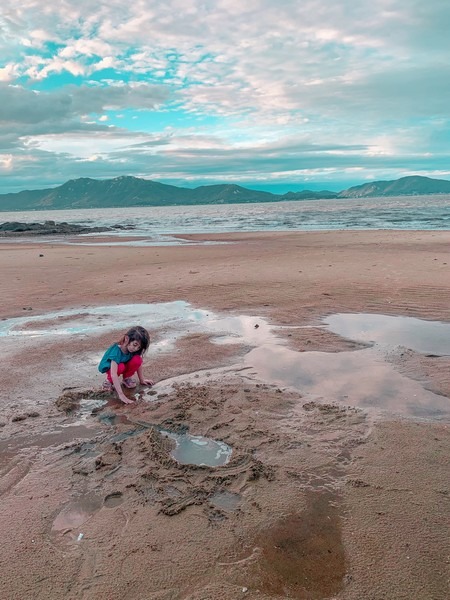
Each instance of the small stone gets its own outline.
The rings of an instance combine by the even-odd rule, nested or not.
[[[14,415],[16,416],[12,417],[12,422],[17,422],[25,420],[28,417],[25,415]]]

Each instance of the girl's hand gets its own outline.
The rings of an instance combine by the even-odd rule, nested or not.
[[[143,379],[140,383],[143,385],[153,386],[154,385],[154,381],[150,379]]]
[[[120,400],[125,404],[134,404],[134,400],[129,399],[128,397],[123,394],[119,396]]]

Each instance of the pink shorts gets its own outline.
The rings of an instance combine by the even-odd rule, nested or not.
[[[118,363],[118,375],[120,376],[122,375],[124,379],[133,376],[141,366],[143,362],[142,356],[138,355],[134,355],[128,362],[124,363]],[[107,378],[112,384],[111,370],[109,369],[106,373]]]

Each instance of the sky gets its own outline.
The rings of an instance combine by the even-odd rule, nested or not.
[[[389,180],[413,174],[450,180],[450,1],[444,0],[195,0],[75,1],[24,0],[4,3],[0,11],[0,193],[54,187],[79,176],[101,179],[130,175],[188,188],[224,182],[279,193],[308,189],[338,190],[375,180]]]

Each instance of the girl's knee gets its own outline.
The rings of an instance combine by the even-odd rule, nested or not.
[[[143,361],[142,357],[139,355],[134,355],[130,360],[128,363],[130,369],[131,368],[135,370],[135,371],[142,365]]]

